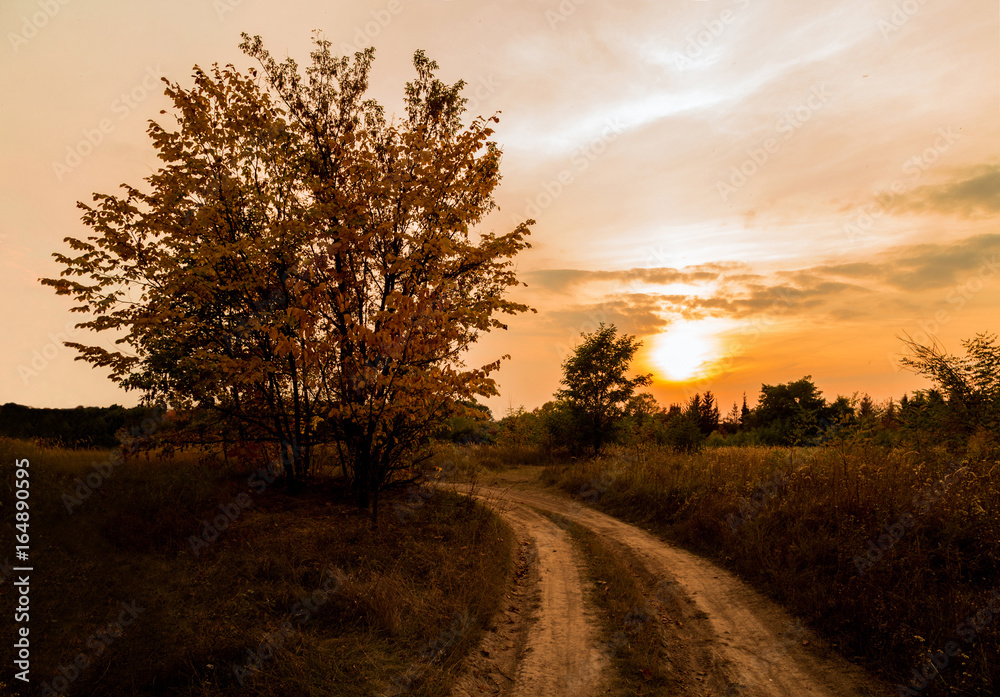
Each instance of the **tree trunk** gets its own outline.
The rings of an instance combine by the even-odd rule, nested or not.
[[[287,444],[283,442],[279,442],[278,447],[278,457],[281,462],[286,478],[286,483],[290,488],[295,480],[295,473],[294,464],[287,451]]]
[[[354,480],[352,484],[357,503],[358,510],[369,510],[369,492],[367,484],[367,471],[363,475],[356,466],[354,476]]]
[[[289,493],[294,495],[302,492],[301,462],[302,454],[300,449],[296,447],[292,443],[284,442],[280,444],[280,455],[286,476],[286,486]]]

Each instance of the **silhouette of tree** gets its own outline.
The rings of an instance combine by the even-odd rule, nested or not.
[[[351,59],[332,56],[329,42],[317,38],[304,76],[293,60],[274,61],[257,38],[244,35],[243,50],[262,64],[265,80],[228,68],[196,69],[193,89],[164,81],[175,108],[176,131],[152,122],[148,131],[164,165],[147,178],[149,193],[126,185],[124,197],[95,194],[96,206],[80,205],[93,235],[85,240],[66,238],[76,255],[54,255],[65,268],[60,278],[42,281],[80,303],[75,309],[93,316],[76,326],[119,335],[128,352],[70,342],[87,362],[110,369],[112,379],[152,401],[163,401],[183,414],[199,412],[188,433],[222,431],[239,439],[270,444],[280,453],[287,481],[297,486],[308,477],[315,445],[332,441],[359,501],[377,520],[378,494],[387,484],[413,476],[412,465],[425,455],[428,438],[460,401],[497,394],[492,374],[503,359],[468,369],[460,357],[482,333],[506,327],[495,315],[521,313],[529,308],[506,298],[508,288],[518,285],[511,259],[527,245],[529,220],[502,236],[469,232],[496,206],[492,194],[499,181],[500,149],[491,139],[495,116],[463,125],[462,81],[448,86],[433,76],[438,66],[419,50],[413,57],[417,77],[406,85],[406,117],[389,123],[380,104],[364,98],[375,50],[360,51]]]
[[[562,365],[564,376],[561,382],[566,388],[557,392],[557,397],[567,403],[573,416],[578,435],[589,443],[594,454],[599,454],[606,443],[613,439],[614,431],[637,387],[650,385],[652,374],[627,377],[631,361],[641,344],[634,336],[626,335],[618,338],[616,326],[602,323],[596,331],[590,334],[581,334],[583,341]]]

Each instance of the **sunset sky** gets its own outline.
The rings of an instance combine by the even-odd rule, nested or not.
[[[538,221],[518,268],[527,285],[516,296],[539,310],[481,341],[468,360],[477,365],[511,353],[498,376],[502,395],[488,402],[498,416],[510,406],[538,407],[559,388],[560,364],[583,333],[606,321],[644,340],[635,368],[655,375],[652,392],[664,405],[710,388],[726,408],[745,391],[753,404],[761,386],[811,376],[828,399],[862,390],[881,400],[928,384],[895,364],[903,332],[923,341],[932,333],[952,352],[977,331],[1000,332],[1000,9],[997,0],[628,0],[616,2],[593,0],[394,0],[274,3],[263,0],[183,0],[158,4],[107,0],[5,0],[0,7],[0,75],[2,151],[0,401],[42,406],[133,404],[138,395],[124,393],[60,343],[80,316],[37,279],[59,274],[51,253],[67,251],[62,238],[87,235],[75,203],[125,182],[136,185],[159,164],[144,129],[168,106],[160,75],[190,87],[192,66],[232,63],[243,71],[255,65],[238,50],[240,32],[260,34],[271,53],[307,62],[312,30],[321,30],[340,53],[376,46],[371,95],[399,114],[414,50],[424,48],[448,83],[464,78],[471,115],[501,112],[496,137],[504,152],[497,210],[483,226],[503,233],[528,216]]]

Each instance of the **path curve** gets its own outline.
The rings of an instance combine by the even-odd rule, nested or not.
[[[588,697],[602,693],[607,680],[606,674],[609,661],[598,646],[595,622],[585,603],[584,565],[568,534],[549,519],[526,506],[505,504],[500,506],[500,513],[511,525],[519,542],[526,550],[523,561],[524,578],[513,602],[502,613],[507,620],[499,622],[453,690],[453,697],[488,693],[514,697]]]
[[[566,632],[571,626],[564,617],[573,617],[586,631],[587,643],[593,647],[591,625],[584,620],[584,600],[580,561],[566,533],[549,519],[527,509],[531,507],[562,516],[596,533],[608,544],[623,548],[647,573],[667,584],[690,609],[684,616],[690,621],[680,637],[707,650],[705,670],[718,673],[711,682],[728,686],[726,696],[769,697],[873,697],[891,694],[859,668],[823,648],[824,644],[776,604],[728,572],[701,557],[671,545],[645,531],[576,502],[565,495],[526,481],[506,487],[477,487],[476,496],[508,504],[499,506],[503,516],[528,528],[538,541],[539,562],[542,569],[543,599],[534,633],[527,638],[531,651],[521,666],[519,687],[509,695],[589,695],[598,683],[594,671],[585,674],[592,679],[574,685],[566,672],[585,654]],[[552,643],[570,639],[566,656],[556,656],[559,650]],[[554,611],[559,618],[557,626],[551,626],[547,614]]]

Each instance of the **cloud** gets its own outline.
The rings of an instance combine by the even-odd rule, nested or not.
[[[804,324],[871,321],[887,314],[909,314],[920,307],[940,300],[942,290],[960,287],[971,279],[995,277],[1000,249],[1000,233],[973,236],[951,244],[928,244],[901,246],[874,256],[870,261],[819,265],[764,274],[750,273],[745,263],[715,263],[681,268],[630,269],[617,271],[594,271],[563,269],[534,272],[531,276],[540,285],[559,294],[582,294],[588,286],[614,282],[621,286],[595,298],[595,302],[547,313],[554,331],[575,333],[593,330],[599,322],[615,323],[621,330],[645,336],[665,329],[673,319],[696,320],[723,318],[752,322],[762,318],[789,318]],[[697,292],[675,292],[674,284],[690,284]],[[638,281],[646,285],[641,293],[633,292],[628,284]],[[649,286],[664,285],[664,292],[650,291]]]
[[[720,280],[731,272],[745,269],[747,265],[737,262],[713,262],[679,269],[667,267],[641,268],[608,271],[596,270],[559,269],[540,270],[526,273],[525,277],[530,284],[536,284],[552,292],[567,293],[583,285],[604,282],[627,284],[641,283],[656,285],[705,283]]]
[[[661,331],[669,325],[670,321],[664,317],[665,302],[661,296],[642,294],[634,294],[588,305],[578,305],[546,312],[542,321],[551,328],[553,334],[559,336],[565,335],[575,338],[581,334],[595,331],[601,323],[615,326],[620,332],[639,335],[650,335]]]
[[[970,274],[974,274],[985,264],[995,260],[1000,251],[1000,234],[984,234],[974,236],[949,244],[924,244],[899,247],[884,253],[872,262],[817,266],[811,272],[830,276],[851,277],[865,280],[875,285],[889,286],[901,290],[912,292],[944,288],[962,283]]]
[[[966,171],[964,178],[944,184],[921,186],[891,201],[888,206],[889,211],[907,213],[934,213],[959,216],[966,218],[991,217],[1000,213],[1000,164],[979,165]]]

